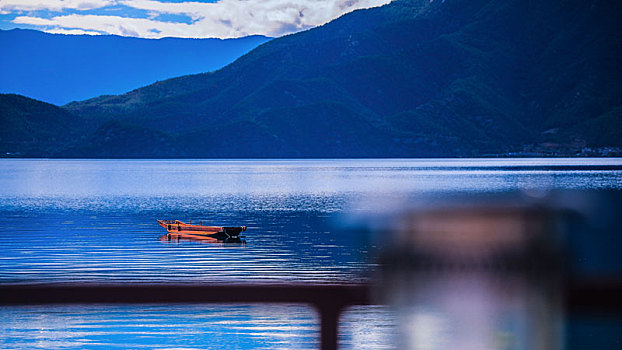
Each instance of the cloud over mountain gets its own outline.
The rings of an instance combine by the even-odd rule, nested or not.
[[[82,10],[90,10],[112,5],[116,3],[116,0],[2,0],[0,3],[0,10],[4,13],[9,13],[13,11],[62,11],[67,9]]]
[[[232,38],[258,34],[275,37],[299,31],[320,25],[353,10],[378,6],[388,3],[390,0],[224,0],[205,2],[193,1],[171,2],[151,0],[37,0],[1,0],[0,5],[0,12],[14,16],[9,20],[14,24],[24,25],[49,32],[62,33],[79,33],[83,32],[141,37],[146,38],[179,37],[201,38],[205,37]]]

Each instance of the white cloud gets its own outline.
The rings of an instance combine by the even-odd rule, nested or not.
[[[83,15],[72,14],[64,16],[58,16],[50,19],[46,19],[37,17],[21,16],[15,18],[14,23],[60,28],[79,29],[89,31],[96,31],[115,35],[141,37],[146,38],[156,38],[164,36],[188,37],[186,34],[189,30],[190,25],[182,23],[175,23],[154,21],[149,19],[135,18],[130,18],[115,16]],[[165,31],[167,35],[159,35]]]
[[[186,15],[193,19],[197,30],[204,33],[214,33],[214,36],[223,37],[230,37],[257,34],[272,36],[278,36],[323,24],[352,10],[377,6],[390,2],[390,0],[262,0],[258,1],[238,0],[223,0],[213,3],[187,2],[177,3],[169,3],[151,0],[120,0],[121,3],[129,7],[165,14],[181,14]]]
[[[80,29],[69,29],[55,28],[53,29],[45,30],[45,32],[55,34],[76,35],[101,35],[101,33],[93,31],[87,31]]]
[[[223,0],[213,3],[190,2],[170,3],[151,0],[118,0],[117,3],[131,8],[145,11],[149,14],[149,18],[132,18],[117,16],[90,14],[72,14],[47,18],[28,16],[19,16],[14,19],[14,23],[41,26],[58,29],[94,31],[118,35],[150,38],[171,37],[182,37],[203,38],[208,37],[231,38],[257,34],[276,37],[323,24],[343,14],[358,9],[384,5],[392,0]],[[159,15],[185,15],[192,19],[191,23],[173,22],[156,20]],[[100,3],[109,2],[114,0],[70,0],[74,3]],[[64,2],[60,0],[54,0],[50,2]]]
[[[117,0],[0,0],[0,11],[4,12],[15,11],[39,11],[43,10],[60,12],[66,9],[81,10],[90,10],[116,4]]]

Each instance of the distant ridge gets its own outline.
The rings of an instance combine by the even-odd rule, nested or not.
[[[64,151],[71,145],[80,142],[81,133],[91,130],[87,122],[54,105],[13,94],[0,94],[0,156],[7,157],[52,157]]]
[[[118,94],[161,80],[183,75],[211,71],[222,67],[270,38],[259,36],[253,36],[237,39],[183,39],[179,38],[145,39],[105,35],[100,36],[51,34],[33,30],[15,29],[7,31],[0,30],[0,46],[2,50],[0,57],[0,92],[9,93],[16,93],[59,105],[104,94]]]
[[[98,126],[83,139],[57,156],[96,157],[139,157],[141,147],[161,157],[223,158],[356,157],[432,157],[622,155],[622,42],[622,23],[615,14],[622,13],[622,2],[611,0],[588,2],[577,0],[550,2],[511,0],[398,0],[382,7],[356,11],[320,27],[275,39],[262,45],[218,71],[175,78],[140,88],[122,95],[99,97],[66,105],[64,109]],[[139,144],[125,144],[130,140],[140,140]]]

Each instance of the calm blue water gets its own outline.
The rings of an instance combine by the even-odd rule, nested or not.
[[[368,259],[368,242],[364,238],[336,232],[335,218],[348,211],[374,207],[380,203],[445,192],[490,192],[545,189],[622,189],[622,159],[324,160],[199,161],[193,160],[19,160],[0,159],[0,221],[0,283],[132,282],[198,282],[325,283],[363,281],[373,266]],[[313,310],[302,306],[265,307],[261,306],[183,306],[167,307],[154,305],[149,307],[121,306],[14,307],[4,309],[0,329],[0,348],[62,347],[125,348],[147,347],[220,348],[226,343],[231,348],[314,348],[317,344],[317,318]],[[189,219],[217,225],[247,225],[246,244],[220,244],[193,242],[163,242],[158,239],[164,232],[155,219]],[[380,348],[388,344],[382,329],[392,328],[379,309],[362,309],[346,314],[342,339],[346,346]],[[374,333],[364,331],[366,325],[381,331]]]

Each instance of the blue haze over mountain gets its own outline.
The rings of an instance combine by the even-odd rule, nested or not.
[[[0,30],[0,47],[2,51],[0,58],[0,93],[15,93],[58,105],[106,94],[119,94],[158,81],[178,76],[216,70],[224,66],[269,39],[262,36],[253,36],[236,39],[183,39],[179,38],[145,39],[107,35],[101,36],[49,34],[33,30],[14,29],[6,31]]]

